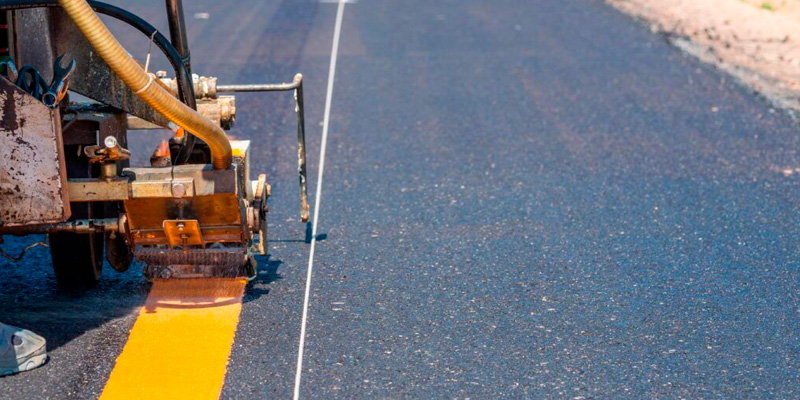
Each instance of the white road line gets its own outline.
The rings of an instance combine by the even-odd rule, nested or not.
[[[312,228],[312,234],[307,273],[301,325],[298,352],[296,373],[293,400],[299,400],[300,394],[301,380],[308,313],[309,302],[317,232],[321,195],[329,121],[336,66],[343,13],[347,0],[339,0],[335,23],[328,80],[326,98],[323,121],[323,125],[318,174]]]

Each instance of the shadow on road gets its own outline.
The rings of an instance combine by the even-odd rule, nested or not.
[[[4,259],[0,261],[0,321],[34,331],[47,339],[49,351],[56,349],[89,331],[105,325],[111,321],[134,315],[137,309],[143,305],[149,286],[135,265],[128,273],[120,274],[111,269],[108,265],[104,266],[103,277],[95,288],[82,292],[67,292],[58,290],[47,249],[40,249],[27,255],[21,262],[13,263]],[[13,251],[38,238],[17,238],[6,235],[4,248]],[[107,335],[127,335],[127,329],[109,329]]]
[[[104,329],[103,334],[121,337],[108,339],[125,341],[130,327],[135,319],[138,311],[144,305],[151,286],[141,275],[141,265],[137,264],[124,274],[117,273],[106,264],[101,280],[95,288],[80,293],[60,291],[57,287],[47,249],[40,249],[29,254],[19,264],[0,259],[0,321],[34,331],[47,339],[49,351],[54,350],[91,330],[112,325],[112,329]],[[256,258],[259,264],[257,277],[248,284],[242,302],[248,302],[256,300],[270,292],[269,284],[282,278],[278,271],[283,262],[269,256]],[[22,238],[6,237],[4,248],[13,252],[37,238]],[[119,324],[114,320],[129,319]]]
[[[257,256],[256,260],[258,263],[258,272],[256,278],[253,279],[247,287],[243,299],[243,303],[244,303],[256,300],[262,296],[267,295],[270,291],[268,285],[283,278],[278,272],[279,267],[284,263],[280,260],[274,259],[273,260],[269,254],[266,256]]]

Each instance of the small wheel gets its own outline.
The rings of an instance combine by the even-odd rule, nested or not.
[[[267,200],[270,195],[270,189],[269,185],[266,181],[266,174],[260,174],[254,195],[254,206],[257,217],[257,231],[259,235],[259,241],[257,247],[257,249],[260,255],[267,255],[268,251],[268,226],[267,222],[268,206]]]
[[[259,238],[258,249],[260,255],[267,255],[268,251],[268,232],[267,215],[265,211],[260,217],[261,219],[259,229]]]
[[[129,268],[133,260],[133,254],[124,237],[114,232],[110,232],[105,235],[106,257],[111,267],[118,272],[126,272]]]

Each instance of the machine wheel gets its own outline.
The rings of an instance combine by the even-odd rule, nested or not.
[[[99,281],[103,264],[104,235],[100,233],[96,234],[79,234],[63,232],[49,234],[50,251],[54,272],[59,288],[69,290],[83,290],[93,287]],[[85,157],[81,157],[78,151],[80,147],[76,145],[66,145],[65,150],[65,158],[68,177],[85,178],[96,176]],[[104,215],[104,204],[78,203],[71,203],[72,215],[71,219],[100,218]]]
[[[102,234],[55,233],[49,235],[50,251],[56,280],[60,288],[70,290],[81,290],[93,287],[99,280],[101,275],[103,262],[103,246],[104,238]]]
[[[116,271],[122,273],[128,270],[133,260],[134,255],[125,237],[117,232],[107,232],[105,235],[105,256],[111,267]],[[106,202],[103,209],[104,217],[117,217],[121,215],[123,211],[123,206],[121,202]],[[127,166],[127,160],[123,163]]]
[[[130,248],[126,242],[123,236],[112,232],[105,235],[106,257],[111,267],[118,272],[126,272],[129,268],[133,259],[133,254]]]
[[[271,189],[269,185],[266,181],[266,174],[260,174],[256,186],[256,190],[254,194],[254,210],[257,214],[256,222],[259,235],[259,241],[257,247],[257,249],[260,255],[267,255],[268,251],[268,226],[267,221],[268,207],[267,200],[271,193]]]

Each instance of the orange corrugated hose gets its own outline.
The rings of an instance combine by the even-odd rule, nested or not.
[[[91,8],[85,0],[59,0],[59,3],[99,55],[130,89],[150,106],[171,121],[197,136],[208,144],[212,154],[212,163],[215,169],[226,169],[231,165],[232,151],[228,138],[221,128],[181,102],[155,82],[156,78],[145,72],[125,50]]]

